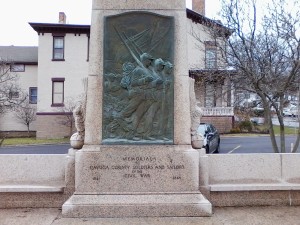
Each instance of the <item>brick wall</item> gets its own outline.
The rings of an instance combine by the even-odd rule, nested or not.
[[[220,133],[229,133],[232,128],[233,128],[233,117],[231,116],[202,116],[201,118],[201,122],[206,123],[210,123],[214,125]]]
[[[50,138],[48,139],[56,138],[60,138],[69,137],[70,135],[70,128],[66,126],[61,124],[62,122],[66,120],[66,116],[62,115],[37,115],[37,122],[36,120],[37,128],[37,135],[36,133],[37,138]],[[73,123],[73,134],[74,132],[75,128]]]

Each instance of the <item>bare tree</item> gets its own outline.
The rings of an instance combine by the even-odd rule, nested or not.
[[[298,32],[300,27],[300,14],[299,10],[300,4],[297,0],[271,0],[263,5],[262,1],[250,0],[222,0],[221,15],[223,24],[228,30],[233,31],[230,37],[228,35],[220,25],[209,30],[211,37],[213,38],[228,66],[236,70],[236,75],[231,77],[235,88],[241,90],[258,95],[264,108],[265,121],[267,122],[273,149],[275,153],[286,152],[283,113],[283,108],[286,104],[284,96],[288,93],[299,90],[300,74],[300,33]],[[280,125],[280,143],[276,141],[272,119],[272,110],[274,110]],[[299,142],[300,133],[298,131],[297,140],[294,146],[293,152],[296,152]]]
[[[296,90],[299,82],[300,70],[299,55],[300,43],[300,37],[296,32],[300,26],[299,16],[299,12],[292,13],[286,6],[291,3],[284,0],[273,1],[269,4],[265,6],[266,14],[262,15],[260,24],[257,14],[257,3],[253,0],[248,0],[242,5],[235,0],[231,0],[229,4],[224,9],[223,15],[227,15],[227,24],[236,31],[228,43],[228,49],[227,53],[229,61],[239,72],[235,79],[236,87],[255,93],[260,97],[265,111],[265,118],[269,127],[270,135],[274,152],[286,152],[285,145],[285,139],[283,115],[283,108],[285,104],[285,100],[284,95],[291,91]],[[272,107],[275,111],[280,125],[280,148],[276,142],[272,118]],[[252,13],[247,14],[246,9],[250,7]],[[295,152],[298,147],[297,143],[292,151]],[[300,5],[295,2],[295,8]],[[299,141],[299,133],[297,138]]]
[[[32,107],[27,101],[26,103],[24,103],[15,108],[15,115],[19,122],[27,126],[28,137],[30,137],[30,126],[32,123],[32,122],[36,120],[36,109],[33,105]]]
[[[6,110],[11,109],[25,101],[26,97],[22,92],[17,82],[18,81],[18,77],[16,73],[11,72],[10,68],[13,64],[14,63],[8,60],[4,60],[0,58],[0,114],[4,113]]]
[[[73,112],[75,108],[78,103],[78,99],[77,102],[74,98],[70,97],[71,98],[67,98],[64,104],[64,106],[59,108],[58,111],[62,114],[63,118],[64,119],[60,119],[56,122],[58,122],[58,124],[65,126],[69,128],[69,136],[72,136],[74,127],[74,122]]]

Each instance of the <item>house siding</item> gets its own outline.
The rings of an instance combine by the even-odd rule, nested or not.
[[[39,65],[38,72],[39,76],[38,79],[39,93],[38,113],[45,112],[56,112],[61,110],[56,107],[51,107],[52,103],[52,78],[65,78],[64,87],[64,99],[72,98],[75,100],[84,93],[84,88],[83,81],[88,75],[87,46],[88,38],[86,34],[79,35],[71,34],[65,34],[65,40],[64,61],[52,61],[53,36],[49,33],[39,36]]]
[[[70,135],[70,127],[67,126],[62,124],[63,121],[66,121],[66,116],[62,115],[37,115],[37,131],[36,135],[38,139],[45,138],[52,139],[56,138],[69,137]],[[72,133],[75,131],[74,124],[72,128]]]
[[[17,82],[22,92],[26,93],[24,94],[29,94],[29,88],[32,87],[37,87],[37,76],[38,66],[36,65],[25,65],[25,71],[23,72],[16,72],[18,78]],[[7,112],[1,115],[0,118],[0,131],[8,132],[15,131],[27,131],[27,126],[23,124],[16,117],[14,113],[14,111],[7,111]],[[30,130],[35,131],[36,129],[36,121],[34,121],[30,126]],[[33,107],[36,107],[36,104],[32,104]]]

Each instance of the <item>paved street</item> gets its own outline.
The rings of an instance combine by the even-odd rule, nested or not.
[[[54,208],[30,208],[8,209],[0,209],[0,224],[3,225],[99,225],[97,224],[106,225],[186,225],[299,225],[300,223],[299,217],[300,213],[300,207],[286,206],[269,206],[267,207],[232,207],[214,208],[212,217],[152,217],[130,218],[66,218],[62,217],[60,209]]]
[[[221,139],[220,148],[220,152],[221,154],[246,153],[273,153],[270,137],[267,135],[263,135],[265,136],[249,136],[245,137],[241,136],[234,137],[230,136],[222,136]],[[296,138],[296,136],[290,135],[291,136],[286,136],[286,151],[289,152],[291,151],[291,144],[295,142]],[[300,147],[298,147],[298,151],[300,152]],[[279,145],[279,140],[278,143]]]
[[[273,153],[270,138],[267,134],[263,136],[221,136],[220,150],[220,154],[233,154],[254,153]],[[32,145],[18,146],[0,147],[0,154],[67,154],[70,147],[70,144],[59,144],[55,145],[51,144],[45,145]],[[286,136],[286,148],[288,153],[291,149],[291,143],[295,143],[296,137],[292,135],[290,136]],[[300,153],[300,146],[298,150]]]
[[[70,147],[70,145],[68,144],[57,144],[55,145],[51,144],[47,144],[45,145],[34,145],[14,146],[5,146],[0,147],[0,154],[67,154]]]

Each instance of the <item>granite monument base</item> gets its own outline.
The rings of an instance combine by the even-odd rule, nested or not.
[[[158,217],[170,216],[174,217],[195,216],[209,216],[213,213],[211,203],[199,192],[199,153],[188,145],[105,145],[85,145],[83,149],[77,152],[75,158],[75,194],[63,205],[62,212],[65,217],[147,217],[151,216]]]
[[[193,193],[180,193],[172,194],[168,193],[164,194],[152,194],[127,194],[105,195],[74,195],[63,205],[63,215],[66,217],[101,217],[105,218],[110,217],[190,217],[211,216],[212,210],[210,202],[201,194]]]

